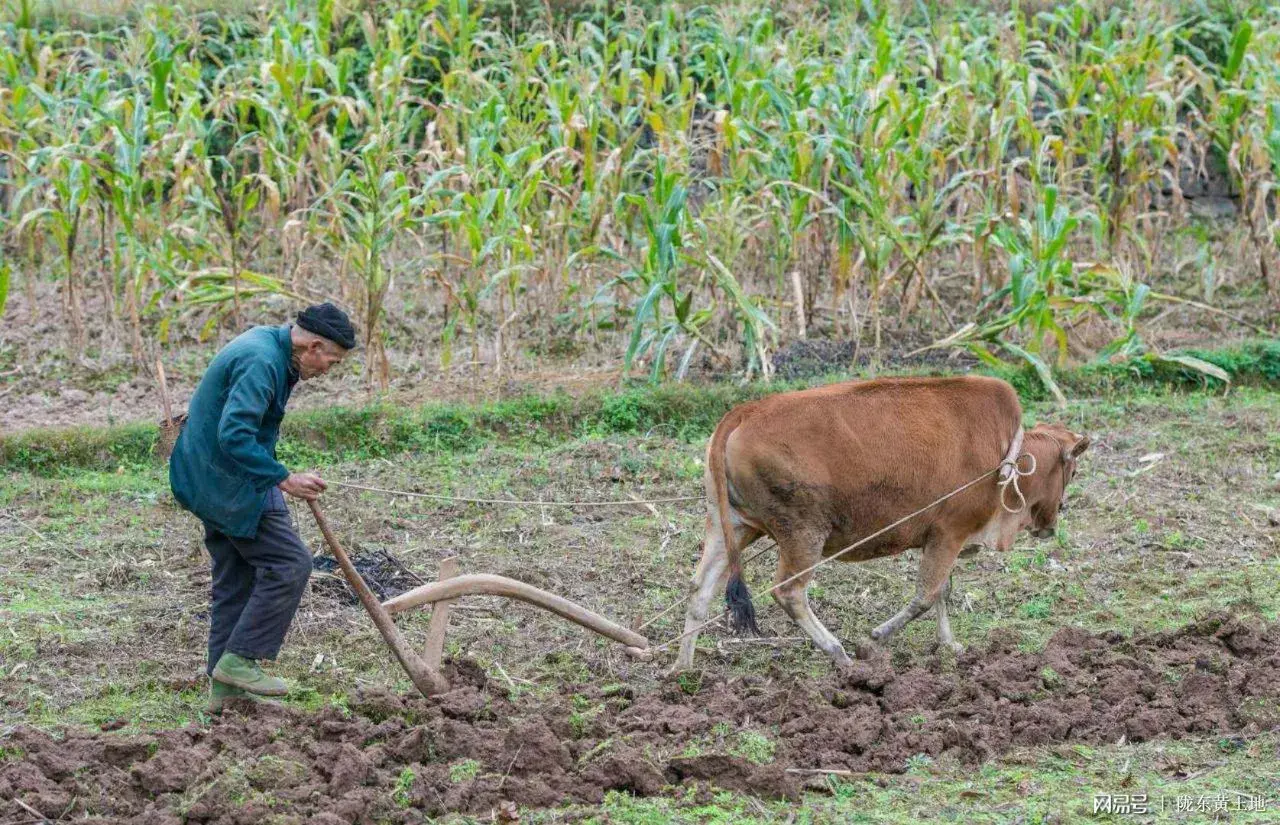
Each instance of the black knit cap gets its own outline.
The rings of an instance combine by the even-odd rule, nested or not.
[[[354,327],[346,314],[331,303],[326,303],[311,306],[297,314],[297,325],[303,329],[325,338],[348,350],[356,348],[356,336]]]

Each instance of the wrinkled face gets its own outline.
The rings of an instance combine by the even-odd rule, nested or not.
[[[334,366],[342,361],[348,351],[335,343],[326,339],[316,337],[308,341],[302,346],[295,349],[295,353],[300,379],[305,380],[325,374]]]
[[[1037,538],[1048,538],[1055,535],[1058,516],[1066,508],[1066,490],[1076,474],[1079,457],[1090,444],[1089,436],[1077,434],[1059,425],[1037,425],[1027,434],[1036,436],[1027,440],[1027,447],[1037,458],[1035,496],[1028,496],[1029,522],[1028,528]]]

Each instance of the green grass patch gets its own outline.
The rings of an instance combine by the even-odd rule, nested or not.
[[[48,475],[56,475],[68,469],[93,469],[114,471],[118,468],[151,464],[159,428],[152,424],[137,423],[112,427],[97,427],[83,426],[70,428],[34,430],[0,439],[0,467]]]
[[[97,727],[107,723],[125,719],[126,725],[121,729],[124,733],[178,728],[194,722],[206,723],[208,719],[205,709],[208,697],[207,691],[203,686],[178,689],[156,682],[143,682],[127,688],[115,685],[107,686],[100,694],[81,701],[55,707],[44,704],[39,697],[35,697],[28,711],[29,722],[35,726],[52,727],[58,725],[75,724]]]
[[[20,761],[26,756],[25,752],[22,748],[15,746],[0,746],[0,762],[11,761]]]

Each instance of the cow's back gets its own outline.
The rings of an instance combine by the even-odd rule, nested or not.
[[[774,536],[797,531],[829,532],[828,550],[844,546],[879,529],[999,465],[1012,443],[1022,418],[1016,393],[1006,382],[983,377],[872,380],[845,383],[768,397],[736,409],[737,426],[726,442],[725,456],[730,498],[736,510]],[[871,557],[895,545],[918,546],[933,525],[978,530],[998,505],[994,478],[991,484],[980,484],[917,518],[852,558]]]

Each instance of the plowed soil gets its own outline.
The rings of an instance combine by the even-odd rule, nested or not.
[[[897,772],[917,753],[974,764],[1015,747],[1065,742],[1106,743],[1198,734],[1254,733],[1280,723],[1280,626],[1248,624],[1223,613],[1171,632],[1132,637],[1062,629],[1040,653],[1020,652],[1014,638],[999,631],[953,662],[934,658],[896,669],[887,656],[857,663],[853,673],[807,680],[788,675],[723,679],[705,671],[699,679],[668,680],[659,690],[636,696],[626,685],[565,687],[551,699],[509,699],[505,682],[491,682],[477,666],[463,661],[446,667],[454,690],[431,700],[384,694],[353,694],[349,713],[335,707],[318,712],[240,704],[211,725],[139,736],[69,730],[61,738],[21,726],[0,739],[0,800],[17,798],[45,816],[135,823],[257,823],[277,814],[282,822],[415,822],[447,811],[484,812],[599,801],[610,788],[651,796],[670,786],[708,784],[767,797],[794,798],[803,791],[803,776],[785,771],[788,767]],[[732,730],[754,730],[773,740],[773,756],[763,765],[734,754]]]

